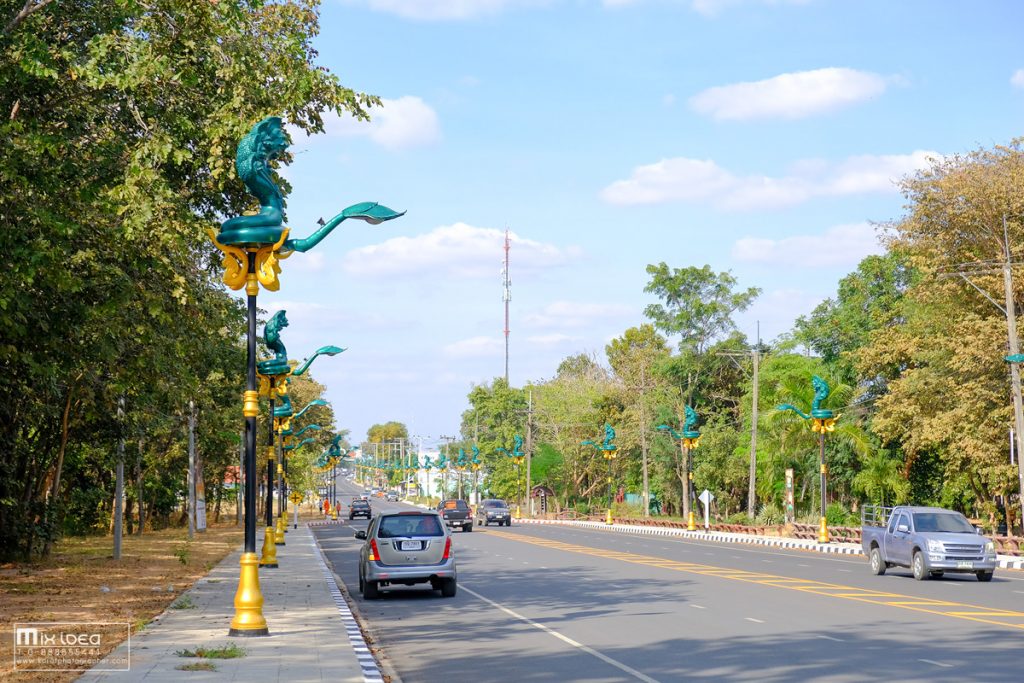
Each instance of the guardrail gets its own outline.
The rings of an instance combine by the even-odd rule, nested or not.
[[[816,540],[819,532],[818,525],[794,523],[788,531],[786,525],[753,525],[716,523],[710,526],[710,530],[759,536]],[[997,554],[1024,558],[1024,537],[998,536],[986,536],[995,543]],[[686,530],[687,522],[654,517],[644,518],[614,517],[613,522],[641,526],[650,526],[681,529]],[[861,544],[862,540],[860,527],[829,526],[830,537],[833,542]],[[604,515],[576,515],[572,510],[566,510],[556,515],[547,516],[556,519],[573,519],[604,522]],[[698,525],[698,529],[703,530],[703,525]]]

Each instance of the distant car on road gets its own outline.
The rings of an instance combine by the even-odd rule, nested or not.
[[[994,543],[980,534],[961,513],[940,508],[900,506],[892,507],[867,505],[862,507],[862,542],[864,553],[868,556],[872,573],[880,576],[891,566],[910,567],[916,580],[941,577],[945,572],[974,573],[981,582],[991,581],[997,564]]]
[[[455,597],[457,588],[457,570],[450,534],[438,513],[430,510],[418,510],[379,514],[374,517],[366,531],[356,531],[355,538],[365,541],[360,551],[359,570],[359,589],[366,600],[379,598],[381,589],[391,585],[414,585],[428,582],[433,590],[440,590],[443,597]]]
[[[498,499],[485,499],[477,506],[474,517],[476,524],[486,526],[492,523],[496,523],[500,526],[511,526],[511,513],[505,501]]]
[[[397,502],[399,499],[398,493],[393,491],[388,491],[385,497],[387,501],[392,502]]]
[[[349,513],[348,518],[351,520],[358,516],[362,516],[368,519],[370,519],[372,513],[370,503],[366,500],[359,498],[351,500],[349,507]]]
[[[441,502],[438,506],[437,510],[442,516],[447,527],[461,527],[464,532],[473,532],[473,522],[471,510],[467,502],[462,499],[449,499]]]

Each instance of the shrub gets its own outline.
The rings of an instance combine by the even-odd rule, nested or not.
[[[785,519],[785,515],[783,510],[778,504],[772,503],[763,504],[756,518],[757,524],[765,526],[771,526],[784,523]]]

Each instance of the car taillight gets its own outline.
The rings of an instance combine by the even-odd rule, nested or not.
[[[368,561],[379,561],[379,552],[376,544],[375,539],[371,539],[370,544],[370,549],[368,555]]]
[[[443,554],[442,560],[446,560],[450,558],[451,550],[451,537],[449,536],[446,540],[446,542]]]

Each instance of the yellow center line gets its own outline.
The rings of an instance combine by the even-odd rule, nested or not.
[[[493,530],[491,534],[503,538],[553,549],[660,568],[767,586],[883,606],[893,607],[941,616],[1024,630],[1024,612],[1004,611],[982,606],[938,600],[915,598],[909,596],[811,580],[806,580],[694,563],[676,562],[663,558],[606,550]],[[928,608],[954,607],[966,608],[970,611],[946,611]],[[981,617],[995,617],[1023,622],[998,621]],[[891,598],[908,598],[905,600],[895,600]]]

